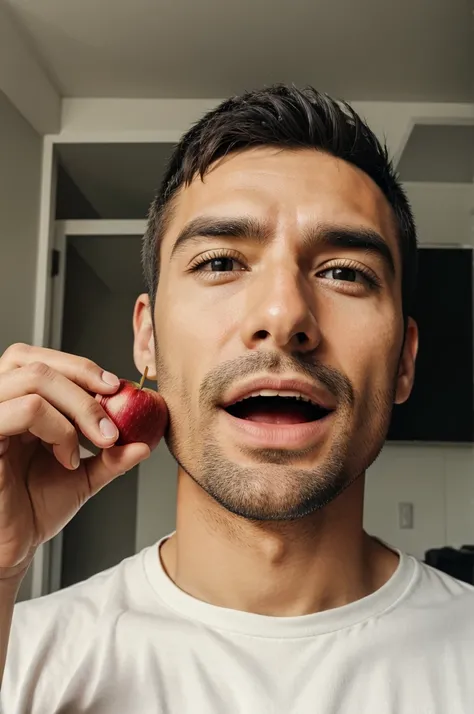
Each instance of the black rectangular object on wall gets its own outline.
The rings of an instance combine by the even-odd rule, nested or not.
[[[391,441],[458,442],[470,442],[474,441],[473,335],[473,254],[470,248],[444,248],[420,248],[416,299],[413,314],[418,323],[420,340],[414,387],[411,396],[405,404],[395,406],[387,439]]]

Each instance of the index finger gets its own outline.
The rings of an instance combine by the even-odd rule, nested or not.
[[[0,358],[0,374],[22,367],[34,362],[44,362],[78,385],[91,392],[112,392],[119,387],[119,378],[114,374],[103,369],[93,361],[87,358],[44,347],[37,347],[22,343],[16,343],[7,348]]]

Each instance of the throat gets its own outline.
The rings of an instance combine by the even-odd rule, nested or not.
[[[290,397],[252,397],[243,400],[227,408],[226,412],[237,418],[257,422],[271,424],[290,425],[304,423],[317,420],[327,415],[327,411],[309,402]]]

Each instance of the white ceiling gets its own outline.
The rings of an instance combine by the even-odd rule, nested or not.
[[[473,97],[473,27],[472,0],[232,0],[24,0],[3,0],[10,5],[40,57],[45,68],[64,96],[91,97],[221,97],[274,82],[294,82],[300,85],[311,84],[334,95],[352,100],[437,101],[471,101]]]

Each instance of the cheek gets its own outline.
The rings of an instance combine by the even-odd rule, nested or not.
[[[223,315],[216,301],[177,300],[175,296],[173,301],[168,301],[169,308],[161,311],[161,317],[156,316],[158,347],[160,359],[172,381],[168,400],[173,403],[177,394],[180,404],[184,399],[190,404],[197,406],[200,387],[204,378],[212,372],[213,367],[223,361],[226,357],[223,346],[227,343],[231,320]]]
[[[195,366],[212,362],[228,331],[229,321],[221,306],[215,300],[208,303],[202,302],[191,304],[183,304],[175,307],[173,314],[172,333],[178,336],[181,351],[185,351],[194,362]]]
[[[353,300],[348,310],[335,309],[335,306],[325,312],[324,328],[321,324],[321,330],[328,345],[328,357],[351,381],[356,392],[360,394],[391,388],[398,363],[401,341],[402,326],[393,308],[360,302]]]
[[[241,283],[237,280],[226,285],[201,284],[197,279],[190,279],[182,282],[178,296],[173,290],[173,295],[169,295],[168,304],[172,306],[169,315],[173,324],[173,330],[180,335],[180,342],[185,349],[191,350],[195,358],[196,363],[203,364],[208,366],[217,360],[222,361],[223,357],[222,352],[223,347],[229,340],[229,335],[235,330],[235,326],[242,317],[242,305],[245,299],[245,290],[239,289]]]

